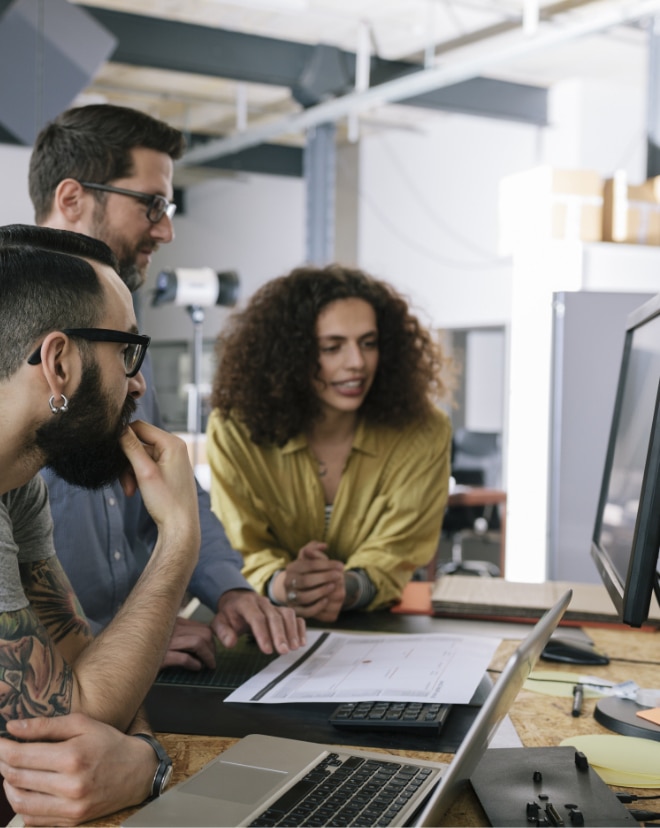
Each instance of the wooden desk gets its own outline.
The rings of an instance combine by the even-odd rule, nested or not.
[[[529,747],[556,746],[567,736],[608,733],[592,716],[596,700],[585,699],[582,716],[576,718],[571,715],[571,698],[541,695],[524,689],[519,694],[511,711],[511,719],[524,745]],[[589,628],[588,632],[598,646],[607,652],[611,659],[630,659],[656,661],[650,665],[613,661],[605,667],[589,667],[587,671],[617,682],[633,677],[641,687],[658,687],[660,682],[660,633],[644,632],[622,627],[618,628]],[[173,783],[184,780],[233,743],[236,739],[175,734],[159,734],[174,762]],[[459,797],[440,823],[443,826],[488,826],[487,819],[474,793],[469,787]],[[498,649],[491,665],[492,670],[501,670],[517,643],[513,641],[504,640]],[[394,754],[450,762],[453,755],[424,752],[400,751],[386,751]],[[572,672],[577,675],[585,673],[585,666],[559,665],[541,661],[539,668]],[[103,820],[87,823],[94,826],[118,826],[131,811],[123,811]],[[527,625],[521,625],[521,639],[526,633]],[[651,792],[627,790],[642,794]]]

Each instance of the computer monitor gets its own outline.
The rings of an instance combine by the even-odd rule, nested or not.
[[[660,577],[658,567],[660,537],[660,294],[631,313],[628,319],[611,428],[591,549],[593,559],[623,622],[632,626],[641,626],[647,619],[653,592],[660,603]],[[660,728],[636,716],[640,707],[632,700],[614,696],[599,699],[593,715],[603,726],[623,735],[660,740]]]
[[[654,591],[660,603],[660,577],[658,569],[658,553],[660,538],[660,294],[631,313],[628,318],[614,410],[591,549],[593,559],[623,622],[637,628],[646,621]]]

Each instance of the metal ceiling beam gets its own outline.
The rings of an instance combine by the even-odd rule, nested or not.
[[[541,126],[547,126],[548,90],[524,84],[508,83],[485,77],[476,77],[471,79],[407,98],[399,103],[418,107],[519,122]]]
[[[209,160],[202,166],[209,168],[237,172],[244,172],[270,174],[298,178],[303,177],[303,148],[281,144],[271,144],[265,143],[258,146],[252,147],[236,153]],[[191,143],[192,148],[199,146],[203,147],[210,139],[206,136],[200,141],[201,136],[193,136]]]
[[[302,112],[230,137],[212,141],[208,146],[186,153],[179,163],[195,164],[256,145],[284,134],[301,133],[320,124],[331,122],[390,103],[396,103],[477,77],[484,71],[531,53],[540,51],[635,20],[660,12],[660,0],[632,0],[626,3],[613,0],[603,3],[593,3],[597,9],[573,22],[564,18],[557,27],[546,24],[534,37],[515,36],[496,38],[494,43],[481,43],[463,53],[459,52],[452,60],[446,59],[438,66],[396,79],[364,91],[351,93],[321,103]]]
[[[137,66],[158,68],[292,88],[296,86],[313,56],[316,46],[248,34],[82,5],[84,9],[119,40],[112,58],[114,62]],[[476,77],[411,101],[403,100],[399,103],[536,124],[547,124],[547,91],[539,87]],[[421,71],[421,65],[400,61],[388,61],[374,57],[371,62],[370,78],[373,85],[379,85],[403,76]],[[354,54],[338,50],[354,79],[356,58]]]
[[[222,29],[83,5],[84,9],[119,40],[111,61],[137,66],[171,70],[251,82],[291,87],[303,71],[314,47],[266,37],[259,37]]]

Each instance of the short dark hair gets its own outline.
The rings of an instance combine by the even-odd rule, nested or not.
[[[133,109],[109,104],[96,104],[87,106],[71,108],[58,116],[43,128],[36,139],[29,166],[29,192],[35,211],[36,223],[43,223],[50,213],[56,188],[66,177],[101,184],[129,176],[132,171],[131,149],[140,148],[151,149],[165,153],[175,160],[181,157],[185,147],[185,138],[179,130],[151,116]],[[105,194],[97,193],[95,197],[103,198]]]
[[[20,368],[39,339],[52,331],[67,327],[96,327],[104,312],[104,294],[103,287],[94,268],[84,259],[89,258],[111,265],[113,257],[106,245],[86,236],[61,230],[53,230],[46,228],[14,225],[0,228],[0,380],[6,380]]]
[[[280,445],[308,428],[320,415],[320,403],[313,386],[313,376],[318,369],[319,349],[316,333],[316,321],[321,310],[334,301],[351,298],[363,299],[374,308],[378,327],[379,365],[372,386],[359,412],[368,422],[398,426],[424,419],[434,404],[447,390],[441,377],[444,361],[440,347],[412,313],[407,302],[393,287],[358,270],[334,264],[324,268],[302,267],[265,284],[252,297],[245,310],[230,317],[226,330],[220,334],[216,348],[218,366],[214,380],[211,403],[224,417],[234,413],[247,425],[252,440],[257,443]]]

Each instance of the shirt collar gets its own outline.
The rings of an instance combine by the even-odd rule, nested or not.
[[[379,429],[373,426],[368,427],[363,419],[359,421],[353,444],[353,450],[361,452],[368,455],[375,456],[378,454],[378,437]],[[299,434],[289,440],[282,448],[282,453],[286,455],[295,453],[302,450],[306,449],[308,445],[308,441],[305,434]]]

